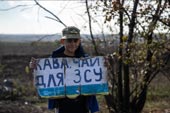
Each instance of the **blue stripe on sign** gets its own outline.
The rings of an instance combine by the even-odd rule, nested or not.
[[[53,96],[57,96],[55,97],[60,96],[66,95],[65,94],[65,88],[63,87],[59,87],[55,88],[42,88],[38,89],[39,95],[43,97],[46,96],[50,96],[48,97]]]
[[[78,94],[79,96],[80,92],[80,86],[66,86],[66,95],[73,95]]]
[[[82,85],[80,89],[80,86],[67,86],[66,89],[66,95],[71,95],[80,94],[80,92],[83,96],[84,93],[84,95],[97,94],[108,94],[108,84],[106,83],[102,84],[95,84],[91,85],[93,84],[89,85]],[[80,91],[81,89],[81,92]]]
[[[83,95],[96,94],[108,94],[108,84],[106,83],[102,83],[104,84],[95,84],[91,85],[93,84],[89,85],[83,85],[81,88],[81,93],[82,95],[85,94]]]
[[[106,83],[102,84],[98,84],[84,85],[80,86],[82,87],[78,86],[68,86],[66,87],[66,91],[63,89],[65,89],[64,87],[50,88],[43,88],[38,89],[39,95],[42,97],[63,97],[65,94],[65,92],[67,96],[76,95],[80,95],[78,94],[84,95],[88,95],[101,94],[105,95],[103,94],[108,94],[108,84]]]

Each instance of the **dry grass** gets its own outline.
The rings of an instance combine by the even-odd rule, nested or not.
[[[146,113],[170,113],[170,89],[169,85],[170,87],[170,82],[167,78],[166,76],[160,74],[160,75],[157,76],[152,82],[150,86],[148,91],[147,100],[145,105],[144,110]],[[146,111],[150,111],[151,112],[146,112]]]

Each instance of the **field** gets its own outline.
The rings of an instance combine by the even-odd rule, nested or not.
[[[1,88],[0,91],[1,95],[0,102],[0,113],[50,113],[54,112],[52,111],[47,110],[47,100],[45,99],[41,99],[37,94],[34,87],[33,82],[33,77],[31,72],[28,67],[28,64],[32,56],[38,58],[43,57],[49,57],[52,51],[56,49],[56,48],[60,46],[59,43],[55,42],[56,43],[47,42],[41,43],[37,42],[27,43],[7,43],[1,42],[0,45],[0,83],[2,84],[5,79],[7,79],[13,82],[12,88],[13,92],[14,93],[7,93],[3,95],[2,96]],[[144,108],[143,113],[170,113],[170,81],[166,76],[159,74],[154,80],[149,88],[148,96],[147,97],[147,101]],[[107,113],[107,109],[103,96],[97,96],[98,100],[100,104],[100,109],[101,109],[100,113]],[[83,43],[86,52],[91,55],[94,55],[94,52],[92,50],[93,47],[91,45]],[[108,54],[112,52],[114,47],[109,47],[111,48],[101,48],[100,51],[103,51],[103,55],[107,53],[104,53],[104,49],[109,51],[107,51]],[[18,108],[18,105],[22,106]]]

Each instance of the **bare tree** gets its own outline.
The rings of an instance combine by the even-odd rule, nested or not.
[[[142,1],[136,0],[132,1],[128,0],[127,1],[121,0],[116,0],[112,1],[106,0],[102,0],[97,2],[98,7],[103,7],[103,10],[106,15],[106,20],[108,23],[112,19],[116,20],[116,23],[119,27],[119,38],[120,42],[119,46],[119,50],[116,55],[109,55],[111,65],[109,77],[110,89],[110,94],[106,96],[106,101],[109,107],[110,113],[140,113],[142,110],[145,104],[148,87],[157,74],[163,70],[163,68],[167,67],[167,63],[170,55],[169,50],[166,46],[170,40],[167,38],[169,35],[169,28],[170,28],[168,16],[166,16],[169,10],[168,11],[169,4],[168,0],[151,1],[153,2],[149,3],[146,1]],[[167,29],[167,33],[162,33],[158,31],[163,25]],[[124,28],[128,25],[128,34],[124,34]],[[157,30],[158,32],[156,35],[153,30]],[[119,17],[117,21],[115,16]],[[139,39],[143,39],[142,43]],[[103,3],[103,5],[100,4]],[[158,25],[161,24],[161,26]]]

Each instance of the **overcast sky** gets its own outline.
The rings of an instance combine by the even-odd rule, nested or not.
[[[37,6],[33,0],[29,0],[25,1],[21,0],[16,1],[12,0],[0,0],[0,34],[50,34],[61,33],[61,32],[64,27],[62,24],[50,19],[46,18],[46,16],[51,17],[53,16],[46,12],[42,9]],[[89,34],[88,17],[86,11],[86,5],[83,1],[85,0],[77,0],[73,1],[65,0],[58,0],[54,1],[54,0],[49,1],[45,0],[39,0],[39,3],[47,9],[54,13],[56,15],[68,26],[74,26],[78,27],[81,31],[81,34]],[[93,20],[92,23],[92,29],[94,34],[100,34],[103,28],[103,33],[111,33],[107,25],[112,26],[112,33],[115,34],[119,32],[117,26],[114,25],[114,23],[117,23],[116,18],[115,16],[113,21],[113,18],[110,23],[104,24],[104,17],[100,11],[97,11],[97,16],[96,14],[95,16],[93,12],[91,12],[92,17],[98,21],[96,24]],[[11,10],[5,10],[18,5],[24,5],[26,6],[22,7],[15,8]],[[96,2],[96,0],[89,0],[89,5],[97,3]],[[128,26],[127,26],[123,29],[125,29],[125,33],[127,33]],[[126,2],[126,5],[132,4],[130,2]],[[150,0],[145,4],[151,4]],[[155,0],[151,3],[155,4]],[[167,12],[166,15],[168,15]]]
[[[61,33],[61,31],[64,27],[62,24],[50,19],[46,18],[45,16],[53,17],[48,13],[46,12],[42,9],[37,6],[33,5],[36,3],[33,1],[6,1],[2,0],[1,2],[0,0],[0,34],[46,34]],[[87,15],[85,12],[86,10],[85,3],[83,3],[77,0],[78,1],[40,1],[39,3],[51,11],[59,17],[66,25],[71,26],[76,26],[81,29],[81,33],[89,33],[87,19],[88,21]],[[95,33],[100,33],[101,31],[101,27],[100,29],[98,25],[93,25],[94,34]],[[6,11],[5,9],[7,9],[18,5],[28,5],[24,7],[21,7]],[[96,17],[94,17],[99,19],[101,23],[105,20],[99,15]],[[91,4],[92,2],[88,3]],[[93,3],[95,3],[94,0]]]

